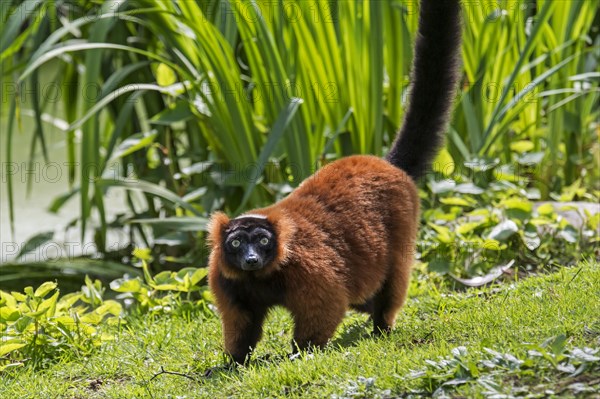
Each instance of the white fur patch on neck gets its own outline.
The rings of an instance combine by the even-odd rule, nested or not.
[[[245,215],[241,215],[233,219],[236,220],[246,218],[255,218],[262,219],[266,219],[268,218],[264,215],[256,214],[243,214]]]

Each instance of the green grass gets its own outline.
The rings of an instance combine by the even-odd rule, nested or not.
[[[389,337],[374,339],[369,336],[370,324],[365,316],[351,312],[326,350],[291,360],[287,358],[292,327],[291,318],[282,310],[274,311],[268,319],[264,336],[250,365],[233,370],[215,368],[209,377],[204,375],[205,371],[224,364],[221,348],[220,326],[217,318],[202,319],[177,317],[140,317],[132,319],[127,327],[111,331],[115,339],[90,357],[57,363],[45,370],[15,369],[1,376],[0,398],[160,398],[285,397],[298,398],[341,397],[360,398],[426,396],[444,391],[454,397],[488,397],[494,394],[570,397],[584,394],[597,398],[600,391],[600,359],[597,350],[600,346],[600,263],[584,263],[572,268],[564,268],[553,274],[533,277],[483,289],[463,292],[450,291],[420,271],[415,272],[410,299],[398,320],[397,327]],[[186,375],[159,374],[161,369]]]

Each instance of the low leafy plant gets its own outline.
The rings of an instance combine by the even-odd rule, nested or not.
[[[391,397],[391,389],[381,389],[376,386],[376,378],[359,376],[356,380],[352,380],[348,381],[344,388],[344,393],[340,396],[333,394],[330,399],[356,399],[365,398],[382,399]]]
[[[540,199],[540,191],[531,185],[527,168],[517,171],[496,161],[475,160],[464,164],[465,168],[458,172],[437,167],[442,176],[432,176],[422,197],[426,204],[422,213],[422,227],[418,244],[419,259],[428,264],[429,270],[451,276],[465,285],[482,285],[492,280],[514,265],[523,271],[535,271],[573,263],[582,258],[572,256],[596,257],[600,216],[573,205],[547,202],[535,202]],[[557,199],[571,202],[574,198],[594,200],[594,196],[576,184],[566,187]],[[566,218],[563,212],[571,212],[576,218]]]
[[[450,356],[436,360],[426,360],[427,366],[413,372],[407,377],[418,383],[419,387],[415,392],[433,394],[434,398],[455,394],[458,387],[476,384],[484,388],[486,396],[503,397],[519,396],[532,393],[530,384],[535,384],[537,389],[542,389],[537,380],[544,373],[560,373],[562,379],[566,379],[572,384],[565,384],[562,391],[553,393],[575,395],[596,392],[597,387],[576,382],[587,373],[594,374],[600,371],[600,350],[596,348],[582,347],[567,348],[567,339],[564,334],[546,339],[542,344],[523,344],[519,353],[504,353],[488,348],[478,353],[469,353],[465,347],[453,348]],[[552,393],[544,392],[544,396]],[[507,384],[507,379],[513,382]]]
[[[113,339],[112,335],[103,331],[104,325],[112,326],[126,322],[126,313],[119,301],[104,298],[106,289],[99,280],[92,281],[87,275],[80,291],[61,296],[56,282],[45,282],[36,289],[26,287],[23,293],[0,291],[0,371],[10,367],[22,366],[31,361],[34,367],[41,367],[57,358],[89,354],[104,342]],[[214,314],[208,305],[211,299],[207,286],[200,284],[208,273],[205,268],[186,268],[176,272],[162,272],[152,277],[146,262],[150,256],[150,250],[136,249],[133,256],[140,260],[144,277],[114,279],[110,286],[130,309],[138,313],[187,315],[199,313],[208,316]]]
[[[103,332],[103,324],[113,325],[121,323],[122,305],[116,301],[103,299],[104,290],[100,282],[86,278],[85,284],[80,292],[72,293],[60,297],[60,292],[55,282],[45,282],[35,290],[30,286],[25,288],[23,292],[10,292],[0,291],[0,371],[6,368],[21,366],[29,362],[42,367],[48,362],[58,358],[75,354],[86,355],[105,341],[111,340],[112,336]]]
[[[125,304],[135,308],[137,312],[157,314],[176,314],[180,315],[200,312],[205,315],[212,315],[213,313],[209,306],[211,296],[206,284],[200,285],[201,281],[207,276],[208,269],[188,267],[177,271],[164,271],[152,276],[149,270],[147,261],[151,261],[150,250],[136,249],[133,255],[140,260],[143,271],[143,279],[139,277],[130,278],[126,277],[112,281],[110,285],[112,290],[121,293],[118,298],[125,300]]]
[[[445,391],[446,387],[460,385],[479,377],[479,372],[477,366],[477,361],[466,359],[467,349],[463,347],[452,348],[451,354],[453,355],[437,360],[425,360],[427,365],[424,369],[415,371],[407,378],[418,379],[421,384],[421,388],[426,392],[432,393],[436,396]]]

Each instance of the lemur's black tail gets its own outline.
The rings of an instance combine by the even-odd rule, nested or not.
[[[447,125],[457,83],[461,35],[460,0],[421,0],[418,32],[415,44],[414,59],[412,69],[412,86],[408,101],[408,107],[401,129],[386,159],[391,163],[402,169],[415,180],[427,172],[443,140],[443,135]]]

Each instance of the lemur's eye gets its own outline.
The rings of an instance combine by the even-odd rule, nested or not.
[[[241,241],[236,239],[235,239],[231,241],[231,245],[233,248],[237,248],[241,245]]]
[[[263,237],[262,239],[261,237],[260,244],[263,245],[267,245],[269,243],[269,239],[267,237]]]

